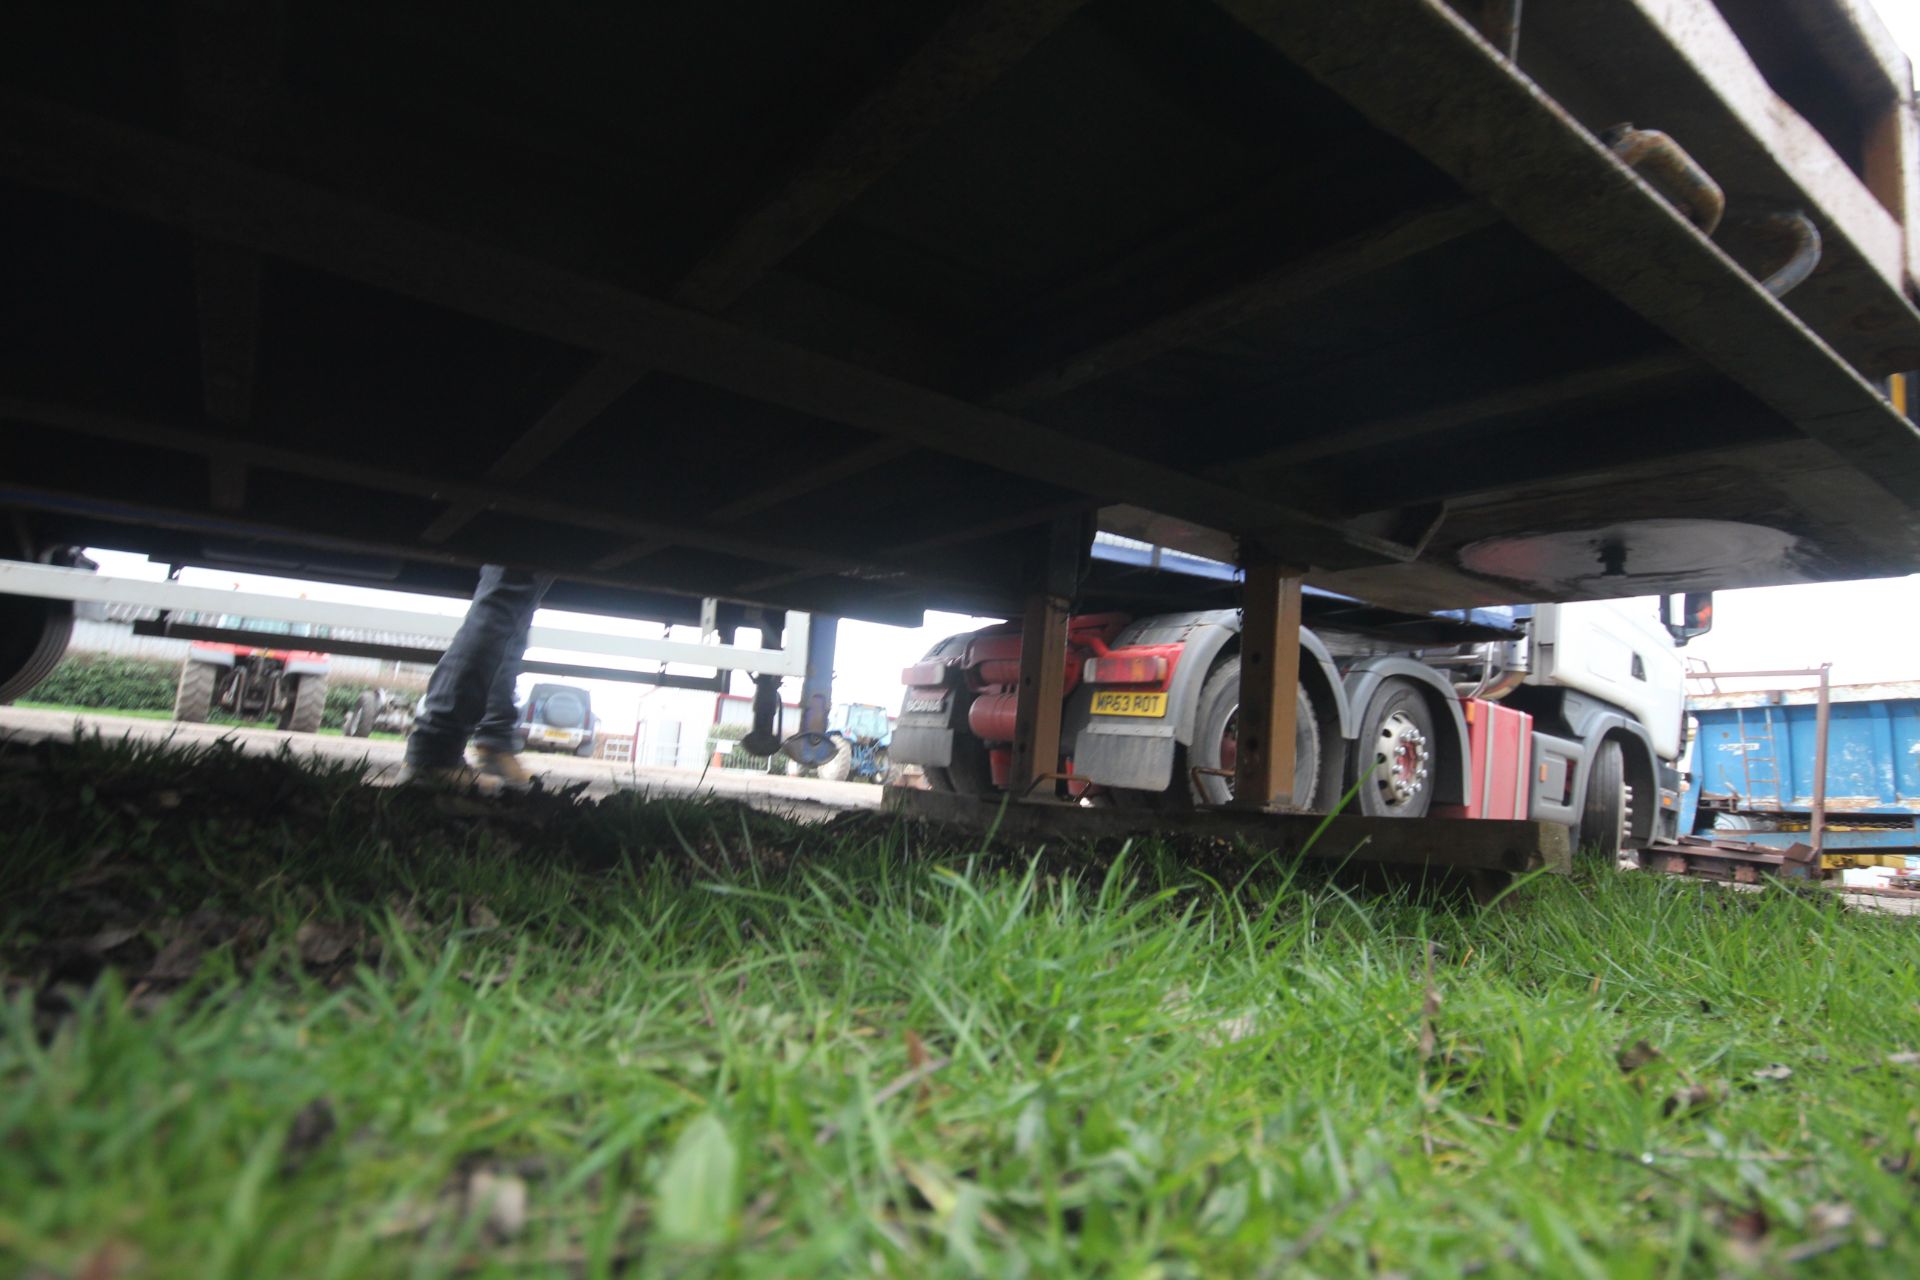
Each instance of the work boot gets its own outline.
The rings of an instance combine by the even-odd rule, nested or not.
[[[490,747],[474,746],[475,766],[481,775],[497,780],[499,786],[514,790],[527,790],[534,784],[534,778],[523,766],[513,752]]]
[[[463,761],[452,765],[433,767],[418,767],[410,763],[403,765],[395,780],[395,786],[416,786],[456,792],[477,791],[483,794],[496,794],[505,784],[497,777],[471,767]]]

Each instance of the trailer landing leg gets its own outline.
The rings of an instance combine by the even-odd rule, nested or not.
[[[1265,555],[1249,554],[1245,563],[1241,649],[1241,684],[1237,724],[1234,806],[1254,810],[1283,810],[1293,807],[1302,578],[1299,569],[1284,567]]]
[[[1080,563],[1091,537],[1084,517],[1077,515],[1053,520],[1035,540],[1029,578],[1033,586],[1026,598],[1020,655],[1015,727],[1009,783],[1013,795],[1038,799],[1053,798],[1056,788],[1049,784],[1059,779],[1061,730],[1069,622]]]

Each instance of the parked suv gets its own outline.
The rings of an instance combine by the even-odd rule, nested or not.
[[[589,691],[572,685],[541,683],[533,686],[523,707],[518,733],[525,748],[570,753],[583,757],[592,756],[595,747],[596,729]]]

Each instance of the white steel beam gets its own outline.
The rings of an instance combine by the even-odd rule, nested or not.
[[[107,603],[174,611],[231,615],[318,626],[383,632],[444,642],[452,640],[463,618],[398,609],[192,586],[174,581],[155,582],[101,575],[86,570],[0,560],[0,594]],[[804,677],[807,658],[807,614],[791,612],[787,616],[786,649],[767,649],[677,641],[544,626],[531,628],[528,647],[579,652],[636,660],[787,677]]]

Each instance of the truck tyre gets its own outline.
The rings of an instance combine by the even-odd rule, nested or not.
[[[26,596],[0,595],[0,705],[9,704],[28,693],[52,672],[66,652],[73,625],[73,608],[71,602]]]
[[[365,738],[370,736],[378,715],[379,698],[372,690],[362,692],[344,715],[342,723],[343,734],[348,737]]]
[[[1628,796],[1622,746],[1617,740],[1607,739],[1601,743],[1593,759],[1583,799],[1581,820],[1574,837],[1575,850],[1588,851],[1609,865],[1617,862],[1622,852],[1628,816]]]
[[[327,677],[315,674],[296,677],[294,690],[280,723],[281,729],[299,733],[315,733],[320,729],[325,706]]]
[[[187,659],[183,665],[177,689],[174,716],[174,720],[190,723],[204,723],[209,717],[221,670],[217,665]]]
[[[927,767],[924,771],[930,790],[976,796],[987,796],[995,793],[990,762],[986,746],[965,727],[965,720],[963,715],[960,719],[961,727],[954,730],[950,765],[946,767]]]
[[[1364,816],[1417,818],[1428,814],[1436,782],[1438,743],[1432,711],[1418,687],[1406,679],[1383,680],[1368,706],[1356,745],[1350,783],[1358,783],[1357,810]]]
[[[1237,718],[1240,700],[1241,659],[1236,655],[1219,664],[1208,677],[1199,695],[1192,747],[1175,747],[1174,775],[1163,793],[1115,789],[1112,794],[1117,807],[1182,810],[1201,805],[1222,806],[1234,799],[1233,779],[1211,770],[1232,770],[1237,757]],[[1328,799],[1319,794],[1322,760],[1319,724],[1311,696],[1303,684],[1297,686],[1293,805],[1306,811],[1323,809]]]
[[[574,751],[575,756],[581,758],[591,758],[595,753],[596,741],[591,737],[584,741]]]

